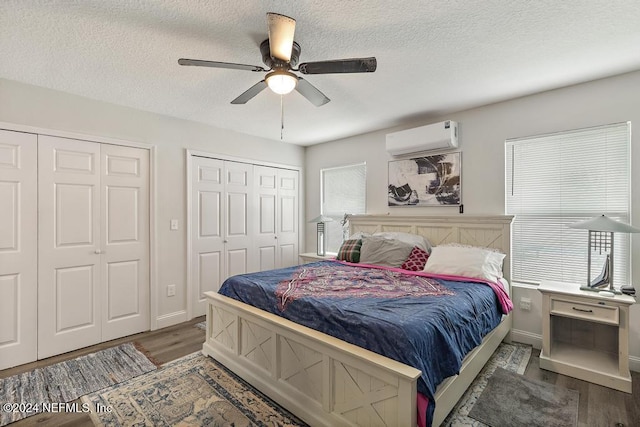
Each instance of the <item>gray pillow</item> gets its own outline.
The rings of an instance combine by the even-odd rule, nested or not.
[[[414,246],[397,240],[380,237],[372,236],[363,238],[360,257],[360,263],[377,265],[395,267],[400,267],[409,256]]]

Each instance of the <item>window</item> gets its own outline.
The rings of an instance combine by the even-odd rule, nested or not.
[[[630,223],[630,122],[610,125],[518,139],[506,140],[506,214],[514,215],[512,247],[512,280],[524,283],[538,283],[543,280],[555,280],[587,285],[587,231],[569,228],[569,224],[604,214],[615,220]],[[616,286],[629,284],[630,244],[629,234],[614,233],[614,278]],[[606,255],[594,253],[592,257],[592,270],[589,277],[594,278],[599,274],[604,264]]]
[[[345,214],[364,214],[366,210],[366,163],[331,168],[321,169],[321,214],[332,217],[334,221],[325,224],[326,252],[337,253],[343,240],[343,231],[341,222]]]

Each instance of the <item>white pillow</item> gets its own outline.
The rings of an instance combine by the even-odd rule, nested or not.
[[[414,245],[422,249],[428,253],[430,253],[431,249],[431,244],[422,236],[410,233],[402,232],[378,232],[373,234],[373,236],[396,240],[409,244],[413,247]]]
[[[476,247],[454,246],[437,246],[432,248],[432,251],[423,271],[428,273],[461,276],[486,280],[493,282],[498,282],[503,277],[502,270],[502,264],[506,255],[492,250]]]
[[[367,264],[395,267],[400,267],[409,256],[413,248],[413,245],[393,239],[389,239],[379,236],[362,237],[362,244],[360,252],[360,263]]]

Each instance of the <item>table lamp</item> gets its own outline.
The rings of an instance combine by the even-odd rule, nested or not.
[[[325,237],[325,223],[333,221],[332,217],[328,217],[323,215],[318,216],[307,222],[312,223],[317,223],[317,256],[325,256],[326,251],[325,250],[326,246]]]
[[[612,295],[621,293],[615,290],[613,284],[613,270],[614,243],[613,232],[632,233],[639,233],[640,229],[631,226],[614,220],[604,215],[601,215],[590,219],[569,225],[570,228],[579,229],[585,229],[589,231],[588,242],[588,250],[587,285],[579,288],[585,290],[598,291]],[[601,274],[592,280],[591,277],[591,259],[593,251],[597,251],[601,254],[606,253],[606,260]],[[605,291],[601,291],[604,287]]]

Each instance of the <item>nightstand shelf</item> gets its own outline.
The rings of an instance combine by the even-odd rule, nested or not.
[[[553,361],[577,368],[611,376],[619,376],[619,366],[618,355],[613,353],[577,347],[570,344],[560,342],[556,342],[551,350],[549,359]]]
[[[624,295],[617,295],[613,297],[602,296],[595,292],[580,290],[578,285],[556,282],[544,282],[538,287],[543,297],[543,346],[540,358],[540,368],[549,370],[626,392],[631,394],[631,378],[629,368],[628,340],[629,328],[629,306],[635,303],[635,298]]]

